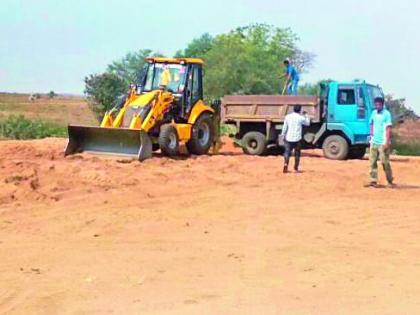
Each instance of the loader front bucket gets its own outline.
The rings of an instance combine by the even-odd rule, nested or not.
[[[122,128],[112,128],[94,127],[70,125],[68,127],[69,140],[65,152],[65,156],[72,154],[84,152],[103,154],[130,156],[136,157],[140,162],[152,156],[152,143],[148,134],[144,131]]]

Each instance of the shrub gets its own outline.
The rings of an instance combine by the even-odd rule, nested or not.
[[[126,84],[123,79],[119,78],[116,74],[110,73],[104,73],[102,74],[91,75],[85,78],[85,92],[88,97],[89,104],[92,109],[96,115],[99,121],[100,121],[104,113],[108,110],[114,107],[117,97],[125,93],[127,89]]]
[[[0,120],[0,138],[17,139],[37,139],[49,137],[67,137],[67,131],[65,127],[59,126],[53,123],[47,122],[40,120],[30,120],[21,115],[17,116],[13,115],[7,117]]]
[[[398,141],[394,141],[393,145],[393,149],[395,153],[395,154],[399,155],[420,156],[420,141],[413,141],[401,142],[397,140]]]
[[[222,123],[220,126],[220,134],[222,135],[226,135],[235,134],[236,132],[236,127],[232,125],[224,124]]]

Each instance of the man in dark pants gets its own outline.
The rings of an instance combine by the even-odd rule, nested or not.
[[[392,188],[396,185],[393,184],[393,175],[390,163],[392,124],[392,119],[391,114],[384,106],[384,100],[381,96],[374,99],[375,108],[377,108],[372,112],[370,120],[370,132],[371,136],[370,147],[370,183],[365,186],[374,187],[378,187],[377,183],[378,179],[378,168],[377,163],[379,158],[381,160],[388,184],[388,187]]]
[[[290,157],[293,149],[295,156],[295,160],[294,169],[297,173],[299,169],[300,155],[301,150],[302,128],[304,126],[309,126],[310,122],[310,118],[304,112],[304,115],[301,115],[301,105],[294,105],[294,112],[287,115],[285,118],[281,136],[283,137],[285,145],[284,164],[283,173],[287,173]]]

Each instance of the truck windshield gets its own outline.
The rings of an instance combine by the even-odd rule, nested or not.
[[[370,101],[372,105],[373,108],[374,106],[374,99],[377,97],[384,97],[382,89],[376,86],[372,86],[368,85],[368,90]]]
[[[170,64],[156,63],[149,65],[146,77],[146,83],[145,81],[144,91],[148,92],[150,91],[159,89],[161,87],[165,87],[169,91],[173,93],[182,93],[185,87],[184,85],[187,67],[185,65],[177,64]]]

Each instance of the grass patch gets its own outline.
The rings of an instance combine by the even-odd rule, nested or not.
[[[26,118],[22,115],[16,116],[17,115],[12,115],[7,117],[0,120],[0,138],[21,140],[28,139],[38,139],[50,137],[67,137],[67,129],[64,127],[53,123],[40,120],[31,120]]]
[[[393,145],[394,152],[398,155],[416,156],[420,156],[420,141],[415,141],[405,142],[396,141]]]
[[[235,134],[236,132],[236,127],[232,125],[222,123],[220,126],[220,134],[223,135]]]

